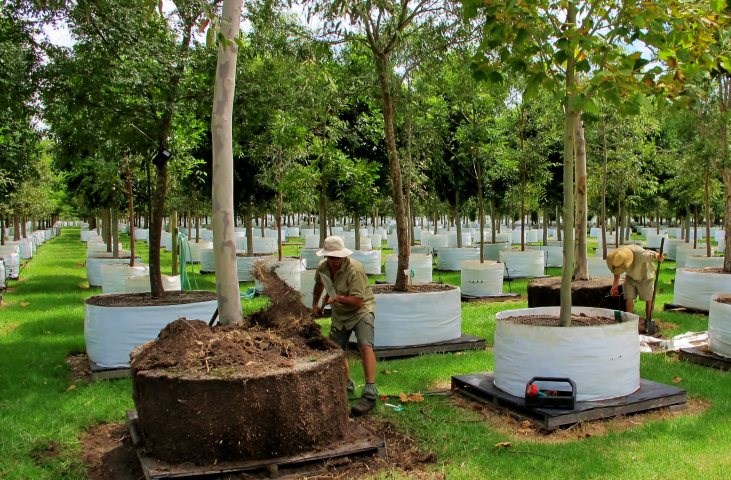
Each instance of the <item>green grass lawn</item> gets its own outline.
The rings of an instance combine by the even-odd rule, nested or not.
[[[406,405],[404,410],[396,413],[380,404],[374,414],[389,419],[418,441],[423,448],[435,451],[439,460],[430,468],[450,479],[712,479],[731,479],[731,378],[727,373],[679,361],[673,355],[642,354],[641,377],[686,388],[692,405],[705,407],[648,421],[639,418],[631,428],[586,438],[558,442],[538,441],[508,434],[492,427],[473,409],[457,407],[448,397],[427,395],[423,403]],[[84,265],[86,245],[81,242],[78,229],[65,228],[61,236],[43,245],[23,270],[19,281],[11,281],[0,310],[0,479],[84,479],[80,438],[83,430],[101,422],[122,422],[126,410],[133,408],[130,379],[72,384],[65,360],[68,355],[84,351],[84,299],[101,291],[88,287]],[[431,355],[379,362],[379,391],[387,396],[448,387],[452,375],[493,370],[493,355],[491,349],[455,354]],[[662,304],[672,302],[674,262],[665,262],[661,271],[655,319],[664,323],[666,336],[708,328],[706,316],[662,311]],[[495,314],[501,310],[527,307],[524,295],[522,300],[502,303],[464,303],[462,309],[462,331],[467,334],[483,337],[492,346]],[[434,280],[459,285],[459,272],[435,272]],[[213,275],[193,274],[199,288],[212,290],[215,284]],[[267,302],[263,296],[243,302],[247,312],[260,308]],[[511,290],[525,295],[527,280],[512,281]],[[362,371],[356,359],[351,368],[357,383],[362,383]],[[170,253],[163,254],[163,272],[170,274]],[[410,478],[383,471],[374,478]],[[147,259],[145,244],[138,242],[138,254]],[[287,246],[284,254],[297,255],[297,246]],[[512,442],[509,449],[495,448],[497,442]],[[644,304],[637,302],[637,314],[644,310]],[[245,282],[240,289],[245,290],[254,284]],[[560,274],[559,269],[550,269],[549,274]]]

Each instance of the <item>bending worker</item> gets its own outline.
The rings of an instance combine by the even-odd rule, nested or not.
[[[374,342],[374,321],[375,299],[362,263],[347,257],[354,252],[344,247],[343,239],[338,236],[330,236],[325,239],[322,249],[317,251],[315,255],[326,257],[319,264],[316,270],[312,309],[313,314],[317,316],[321,315],[320,297],[327,284],[325,304],[330,304],[332,309],[331,318],[332,322],[330,337],[347,352],[350,336],[354,331],[358,344],[366,383],[361,398],[351,407],[351,415],[356,416],[365,415],[373,409],[379,395],[375,384],[376,376],[376,359],[373,348]],[[348,393],[355,393],[355,385],[350,377],[347,357],[345,363],[348,380]]]
[[[610,291],[611,296],[619,296],[619,278],[622,273],[626,273],[623,287],[626,304],[626,311],[634,313],[634,301],[637,296],[646,303],[645,318],[649,318],[653,308],[653,293],[655,273],[654,260],[663,261],[663,256],[651,250],[646,250],[637,245],[629,245],[618,248],[607,254],[607,265],[614,275],[613,284]]]

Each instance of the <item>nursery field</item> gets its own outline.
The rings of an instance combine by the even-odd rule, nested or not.
[[[673,354],[641,354],[641,377],[688,390],[689,408],[678,412],[660,411],[577,425],[548,434],[505,413],[449,393],[451,375],[491,371],[493,367],[492,345],[497,311],[526,307],[527,280],[514,280],[503,289],[521,294],[520,299],[503,302],[471,302],[462,304],[462,331],[487,340],[486,350],[422,356],[378,362],[378,391],[389,399],[379,403],[372,415],[375,421],[392,423],[400,438],[411,440],[425,460],[404,470],[401,465],[380,466],[357,478],[408,479],[572,479],[727,479],[731,470],[731,381],[729,373],[681,361]],[[19,281],[10,281],[0,308],[0,478],[12,480],[31,479],[93,479],[85,461],[87,454],[84,433],[101,424],[122,424],[126,411],[133,408],[131,381],[127,378],[94,382],[74,376],[68,360],[84,353],[84,300],[102,290],[89,287],[84,266],[86,251],[77,228],[64,228],[61,235],[41,246],[36,256],[25,265]],[[674,262],[663,262],[658,289],[655,317],[665,337],[707,329],[706,315],[662,311],[662,305],[673,301]],[[191,280],[201,289],[214,290],[214,275],[200,275],[194,265]],[[459,286],[460,272],[434,272],[434,280]],[[242,300],[247,313],[262,308],[267,302],[265,296]],[[356,384],[364,383],[359,361],[353,356],[351,370]],[[398,395],[422,393],[422,401],[401,402]],[[162,254],[162,273],[171,274],[170,253]],[[138,255],[147,259],[146,244],[137,241]],[[297,255],[299,246],[287,245],[284,255]],[[642,313],[645,303],[637,302],[636,313]],[[335,474],[313,478],[347,478]],[[325,332],[329,327],[328,319],[320,321]],[[550,275],[560,275],[560,269],[548,269]],[[244,292],[254,283],[241,283]],[[384,403],[403,406],[396,410]],[[373,276],[372,283],[386,276]],[[391,438],[385,434],[387,448]]]

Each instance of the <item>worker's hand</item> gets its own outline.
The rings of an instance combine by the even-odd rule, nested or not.
[[[311,310],[312,316],[317,318],[322,316],[322,308],[318,305],[314,305]]]
[[[663,262],[665,258],[663,254],[658,253],[657,258],[658,262]]]
[[[333,297],[328,297],[326,301],[326,304],[331,305],[337,301],[337,297],[331,298]]]
[[[610,290],[610,295],[613,296],[619,296],[619,286],[617,285],[613,285]]]

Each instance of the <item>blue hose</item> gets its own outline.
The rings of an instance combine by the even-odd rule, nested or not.
[[[179,231],[178,236],[179,262],[181,275],[181,288],[184,290],[193,290],[191,283],[191,277],[196,290],[198,289],[197,282],[194,276],[195,273],[193,268],[192,259],[192,254],[187,236],[183,233]],[[190,267],[190,277],[188,274],[188,267]]]

